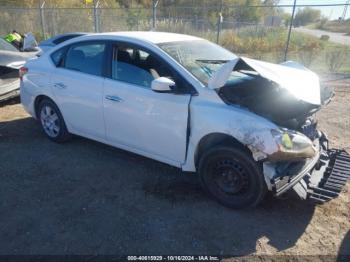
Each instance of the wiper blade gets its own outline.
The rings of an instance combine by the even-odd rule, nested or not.
[[[218,64],[222,64],[227,62],[230,60],[218,60],[202,59],[197,59],[194,61],[203,63]]]

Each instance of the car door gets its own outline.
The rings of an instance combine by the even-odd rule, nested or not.
[[[168,93],[159,93],[152,91],[151,86],[152,80],[160,76],[175,78],[174,73],[165,63],[146,51],[123,44],[119,45],[113,45],[112,52],[110,79],[106,78],[104,85],[104,98],[103,100],[107,139],[113,144],[126,148],[130,150],[176,166],[180,166],[184,162],[186,153],[186,141],[187,133],[188,109],[190,98],[190,94],[185,92],[180,94]],[[183,83],[177,78],[175,82],[179,85]]]
[[[103,115],[103,107],[102,103],[104,74],[104,61],[106,53],[106,42],[80,42],[59,50],[52,54],[53,62],[57,65],[52,75],[51,82],[54,94],[67,125],[71,132],[98,139],[105,139],[105,129]]]

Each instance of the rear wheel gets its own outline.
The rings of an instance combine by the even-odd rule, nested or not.
[[[260,203],[263,199],[267,190],[263,175],[261,170],[257,164],[247,152],[239,148],[222,146],[218,146],[211,149],[202,156],[199,163],[199,173],[202,185],[207,192],[223,205],[237,209],[255,206]]]
[[[63,142],[68,140],[71,136],[68,131],[65,124],[64,120],[57,106],[51,100],[45,99],[40,104],[38,108],[38,114],[43,132],[45,133],[48,138],[56,142]]]

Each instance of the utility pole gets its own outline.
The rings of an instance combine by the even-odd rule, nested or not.
[[[292,13],[291,19],[289,27],[288,36],[286,46],[284,57],[284,61],[288,60],[287,59],[287,55],[290,41],[291,32],[294,20],[294,16],[296,7],[296,0],[294,0],[293,8]]]
[[[223,0],[221,0],[220,6],[220,10],[218,18],[217,27],[217,37],[216,41],[218,45],[219,42],[221,27],[223,20],[222,12],[223,10]]]
[[[345,21],[346,16],[349,3],[350,3],[350,0],[346,0],[348,1],[345,3],[344,9],[342,15],[342,21]]]
[[[156,9],[159,2],[159,0],[153,0],[152,3],[152,12],[153,16],[152,23],[152,30],[155,31],[156,29]]]

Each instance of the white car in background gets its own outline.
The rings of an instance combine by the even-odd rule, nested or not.
[[[56,142],[66,141],[73,133],[148,157],[191,172],[197,172],[205,190],[221,203],[232,208],[240,208],[258,205],[268,190],[278,196],[292,188],[302,199],[311,198],[323,202],[329,200],[338,195],[349,176],[349,155],[343,150],[329,150],[326,136],[316,129],[315,113],[329,97],[321,93],[317,75],[298,64],[290,62],[282,65],[278,65],[240,57],[208,41],[192,36],[168,33],[150,32],[120,32],[87,35],[69,40],[50,50],[37,59],[28,61],[21,71],[21,100],[24,107],[34,118],[38,119],[46,136]]]
[[[29,59],[33,58],[38,54],[38,50],[31,48],[27,51],[19,50],[14,46],[6,41],[0,37],[0,102],[10,99],[19,95],[20,84],[19,75],[19,70],[25,63]]]

